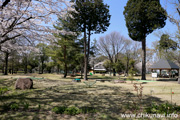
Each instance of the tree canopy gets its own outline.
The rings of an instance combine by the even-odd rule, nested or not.
[[[177,50],[177,46],[178,47],[176,42],[172,40],[168,34],[163,34],[161,37],[160,42],[159,40],[159,45],[158,46],[160,50],[166,50],[166,53],[168,49]]]
[[[167,18],[166,15],[166,11],[161,7],[160,2],[159,0],[129,0],[127,3],[127,4],[123,13],[125,17],[126,23],[126,25],[128,29],[129,35],[133,40],[138,41],[142,41],[148,34],[152,33],[155,29],[159,29],[165,26],[166,23],[165,22]]]

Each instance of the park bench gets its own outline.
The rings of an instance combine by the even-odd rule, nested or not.
[[[105,82],[106,81],[110,82],[112,80],[100,79],[96,79],[96,81]]]

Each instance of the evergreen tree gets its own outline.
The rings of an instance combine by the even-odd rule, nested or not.
[[[160,2],[159,0],[128,0],[127,4],[123,13],[125,17],[126,23],[126,25],[128,29],[129,35],[133,40],[137,41],[141,41],[142,43],[143,58],[142,61],[142,77],[141,79],[145,80],[146,78],[146,36],[151,33],[156,29],[159,29],[165,26],[165,20],[167,19],[166,15],[166,11],[161,7]]]
[[[76,31],[79,31],[84,33],[84,80],[87,80],[87,73],[88,61],[90,49],[90,38],[91,34],[96,33],[101,33],[105,32],[110,24],[109,22],[110,20],[109,10],[109,6],[103,3],[103,0],[72,0],[70,1],[75,2],[74,9],[75,7],[76,12],[70,12],[70,13],[73,17],[73,19],[71,19],[71,23],[76,26]],[[87,38],[87,33],[88,35],[88,41]]]
[[[163,34],[161,37],[160,41],[159,42],[158,48],[161,50],[165,50],[167,54],[167,51],[168,49],[177,50],[177,46],[178,47],[176,42],[171,39],[170,40],[170,36],[166,34]]]
[[[69,67],[73,68],[72,64],[72,60],[74,60],[74,56],[76,56],[76,51],[78,50],[78,46],[76,42],[75,41],[79,35],[79,33],[77,31],[73,33],[74,32],[71,32],[74,27],[70,22],[69,19],[69,17],[66,17],[66,19],[59,18],[56,25],[54,25],[55,29],[62,31],[62,30],[66,32],[59,32],[58,34],[54,34],[54,36],[58,39],[56,43],[56,45],[61,46],[57,49],[59,49],[57,53],[58,59],[62,62],[64,66],[63,65],[64,74],[64,78],[66,78],[68,70],[68,67],[71,68]]]

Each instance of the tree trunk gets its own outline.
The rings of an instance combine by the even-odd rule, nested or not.
[[[142,41],[142,78],[140,79],[145,80],[146,80],[146,40],[145,37]]]
[[[128,76],[129,70],[129,58],[127,56],[127,61],[126,72],[126,76]]]
[[[43,75],[44,67],[44,61],[42,61],[42,67],[41,72]]]
[[[116,72],[114,67],[113,70],[113,76],[116,76]]]
[[[67,66],[66,53],[66,45],[64,45],[64,78],[66,78],[67,74]]]
[[[83,71],[83,63],[81,63],[81,80],[83,77],[83,73],[82,75]]]
[[[4,75],[8,75],[8,61],[9,53],[7,51],[5,54],[5,70]]]
[[[27,55],[25,58],[25,65],[24,68],[25,66],[24,70],[24,74],[27,74]]]
[[[91,31],[89,29],[88,34],[88,43],[87,47],[88,45],[87,58],[87,65],[89,63],[88,59],[89,61],[90,48],[90,41]]]
[[[11,65],[12,75],[14,72],[14,63],[13,65],[14,62],[12,57],[12,67]]]
[[[67,74],[67,64],[65,64],[64,68],[65,66],[64,73],[64,78],[66,78]]]
[[[57,66],[57,74],[61,73],[60,72],[59,68],[60,69],[59,63]]]
[[[86,34],[86,25],[84,25],[84,80],[87,80],[87,49],[86,51],[87,47]]]

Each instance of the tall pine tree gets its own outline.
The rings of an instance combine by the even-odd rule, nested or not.
[[[125,17],[126,23],[126,25],[128,29],[129,35],[133,40],[142,42],[142,52],[143,50],[142,56],[143,54],[142,61],[142,77],[141,79],[145,80],[146,78],[146,38],[148,34],[152,33],[155,29],[159,29],[164,27],[165,25],[165,20],[167,19],[166,15],[166,11],[161,7],[160,2],[159,0],[128,0],[127,5],[126,5],[123,13]]]
[[[70,1],[75,2],[74,9],[75,7],[76,12],[70,12],[70,13],[73,17],[72,16],[71,22],[75,27],[76,25],[76,31],[79,31],[84,33],[84,71],[84,80],[87,80],[87,73],[88,61],[90,49],[90,38],[91,34],[96,33],[101,33],[105,32],[110,24],[109,21],[110,21],[109,6],[103,3],[103,0],[72,0]],[[88,34],[88,38],[87,40],[87,36]]]

